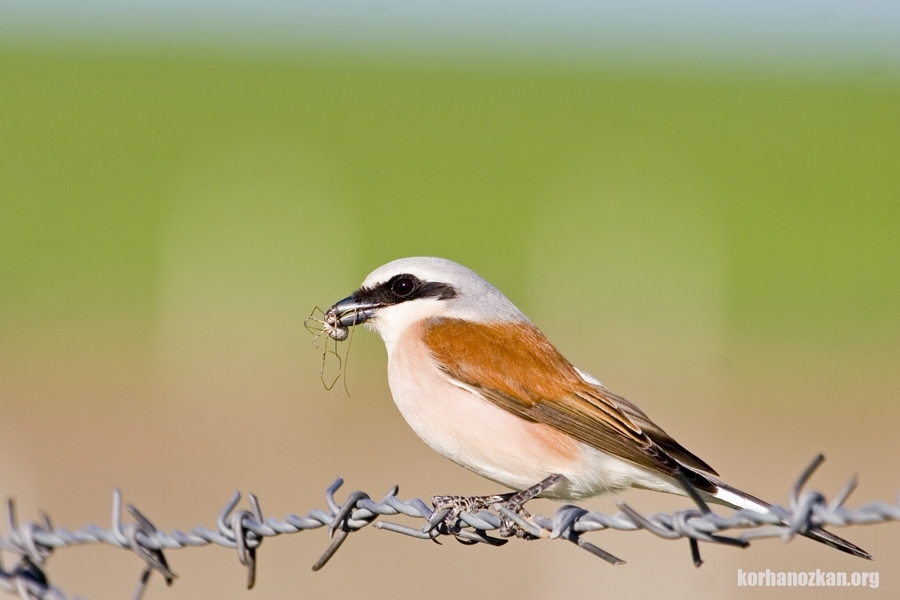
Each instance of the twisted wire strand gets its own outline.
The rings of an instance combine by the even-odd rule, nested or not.
[[[373,524],[375,528],[427,540],[449,535],[466,544],[484,543],[499,546],[507,543],[509,539],[488,534],[504,528],[504,519],[515,524],[517,537],[564,539],[612,564],[623,564],[622,560],[581,538],[586,533],[610,529],[621,531],[646,530],[666,540],[689,539],[695,564],[701,565],[697,541],[742,546],[761,538],[781,537],[788,541],[795,535],[817,526],[843,527],[900,521],[900,493],[895,504],[871,502],[853,510],[843,506],[857,484],[854,476],[830,503],[820,492],[801,490],[824,459],[820,454],[793,485],[788,508],[775,505],[768,514],[739,510],[725,517],[698,508],[643,516],[623,502],[616,503],[622,512],[614,515],[588,511],[573,505],[561,506],[552,517],[537,515],[525,518],[499,503],[487,510],[463,511],[451,517],[449,509],[437,511],[420,499],[400,500],[396,485],[378,502],[362,491],[353,492],[341,503],[334,496],[344,481],[339,477],[325,492],[326,509],[312,510],[304,517],[291,514],[282,519],[264,518],[257,496],[249,495],[250,510],[236,510],[242,494],[235,492],[218,515],[215,529],[196,527],[186,532],[176,530],[169,533],[156,529],[148,518],[130,504],[126,508],[134,522],[123,523],[121,491],[113,490],[110,528],[90,524],[74,531],[53,526],[46,514],[38,521],[19,524],[14,501],[7,502],[7,535],[0,537],[0,549],[20,557],[17,564],[7,572],[0,562],[0,590],[27,600],[67,600],[64,593],[49,583],[44,569],[53,549],[89,544],[103,544],[134,552],[145,564],[134,597],[140,599],[153,572],[158,572],[169,585],[176,578],[164,557],[164,550],[215,545],[235,549],[248,574],[248,589],[255,584],[257,550],[265,538],[327,527],[332,542],[312,568],[316,572],[330,560],[351,533]],[[425,521],[417,528],[376,518],[401,515]],[[722,535],[736,529],[737,535]]]

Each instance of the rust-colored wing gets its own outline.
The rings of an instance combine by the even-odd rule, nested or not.
[[[716,486],[701,476],[681,467],[677,460],[667,452],[667,446],[676,450],[672,454],[689,457],[686,464],[711,471],[708,465],[685,450],[655,425],[633,404],[625,402],[604,388],[586,381],[538,329],[529,323],[484,324],[457,319],[439,318],[428,322],[423,332],[425,344],[443,371],[450,377],[487,400],[522,418],[546,424],[594,448],[669,476],[684,472],[698,489],[714,490]],[[661,444],[653,440],[650,431],[660,435]]]

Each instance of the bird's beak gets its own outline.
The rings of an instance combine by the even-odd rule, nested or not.
[[[333,305],[326,313],[325,321],[334,327],[345,328],[360,324],[373,317],[377,308],[382,305],[367,301],[359,300],[354,293],[353,295],[341,300]]]

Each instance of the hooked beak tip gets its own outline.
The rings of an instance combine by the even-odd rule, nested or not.
[[[330,326],[340,329],[344,329],[361,324],[374,317],[375,311],[378,307],[370,303],[362,302],[357,301],[353,296],[349,296],[333,305],[326,313],[325,320]]]

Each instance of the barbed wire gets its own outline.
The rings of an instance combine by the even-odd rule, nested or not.
[[[688,539],[696,567],[701,565],[698,541],[745,547],[755,539],[781,537],[786,540],[819,526],[839,527],[900,521],[900,493],[895,504],[872,502],[851,510],[843,506],[856,487],[856,478],[851,478],[830,503],[817,491],[803,491],[803,487],[825,458],[819,454],[793,485],[788,507],[774,505],[768,514],[739,510],[724,518],[710,511],[699,501],[700,508],[643,516],[623,502],[616,503],[622,512],[612,516],[571,505],[560,507],[552,517],[518,514],[499,502],[486,509],[475,511],[436,510],[420,499],[402,500],[398,498],[399,487],[395,486],[378,502],[362,491],[353,492],[341,503],[334,496],[344,482],[340,477],[325,491],[327,509],[310,511],[304,518],[293,514],[282,519],[264,518],[257,497],[249,494],[250,509],[237,509],[242,494],[235,492],[218,515],[215,529],[196,527],[187,532],[177,530],[167,533],[156,529],[150,520],[131,504],[126,507],[134,522],[122,522],[122,495],[118,489],[113,491],[110,529],[91,524],[74,531],[54,527],[46,514],[38,522],[19,523],[14,500],[7,501],[7,535],[0,537],[0,549],[19,556],[17,564],[7,572],[0,561],[0,589],[26,600],[67,600],[65,593],[50,584],[44,569],[53,549],[89,544],[103,544],[134,552],[145,564],[133,597],[140,600],[153,572],[158,572],[169,585],[176,579],[165,558],[164,550],[215,545],[236,549],[240,563],[247,569],[247,589],[255,584],[257,551],[265,538],[327,527],[332,541],[311,570],[320,570],[334,555],[350,534],[373,524],[375,528],[427,540],[450,536],[465,544],[505,545],[510,539],[488,534],[513,527],[515,536],[530,539],[561,539],[572,543],[611,564],[624,564],[622,560],[581,538],[583,534],[608,529],[623,531],[645,530],[667,540]],[[376,518],[401,515],[425,521],[424,526],[416,528]],[[733,530],[744,530],[739,535],[727,536],[722,533]]]

